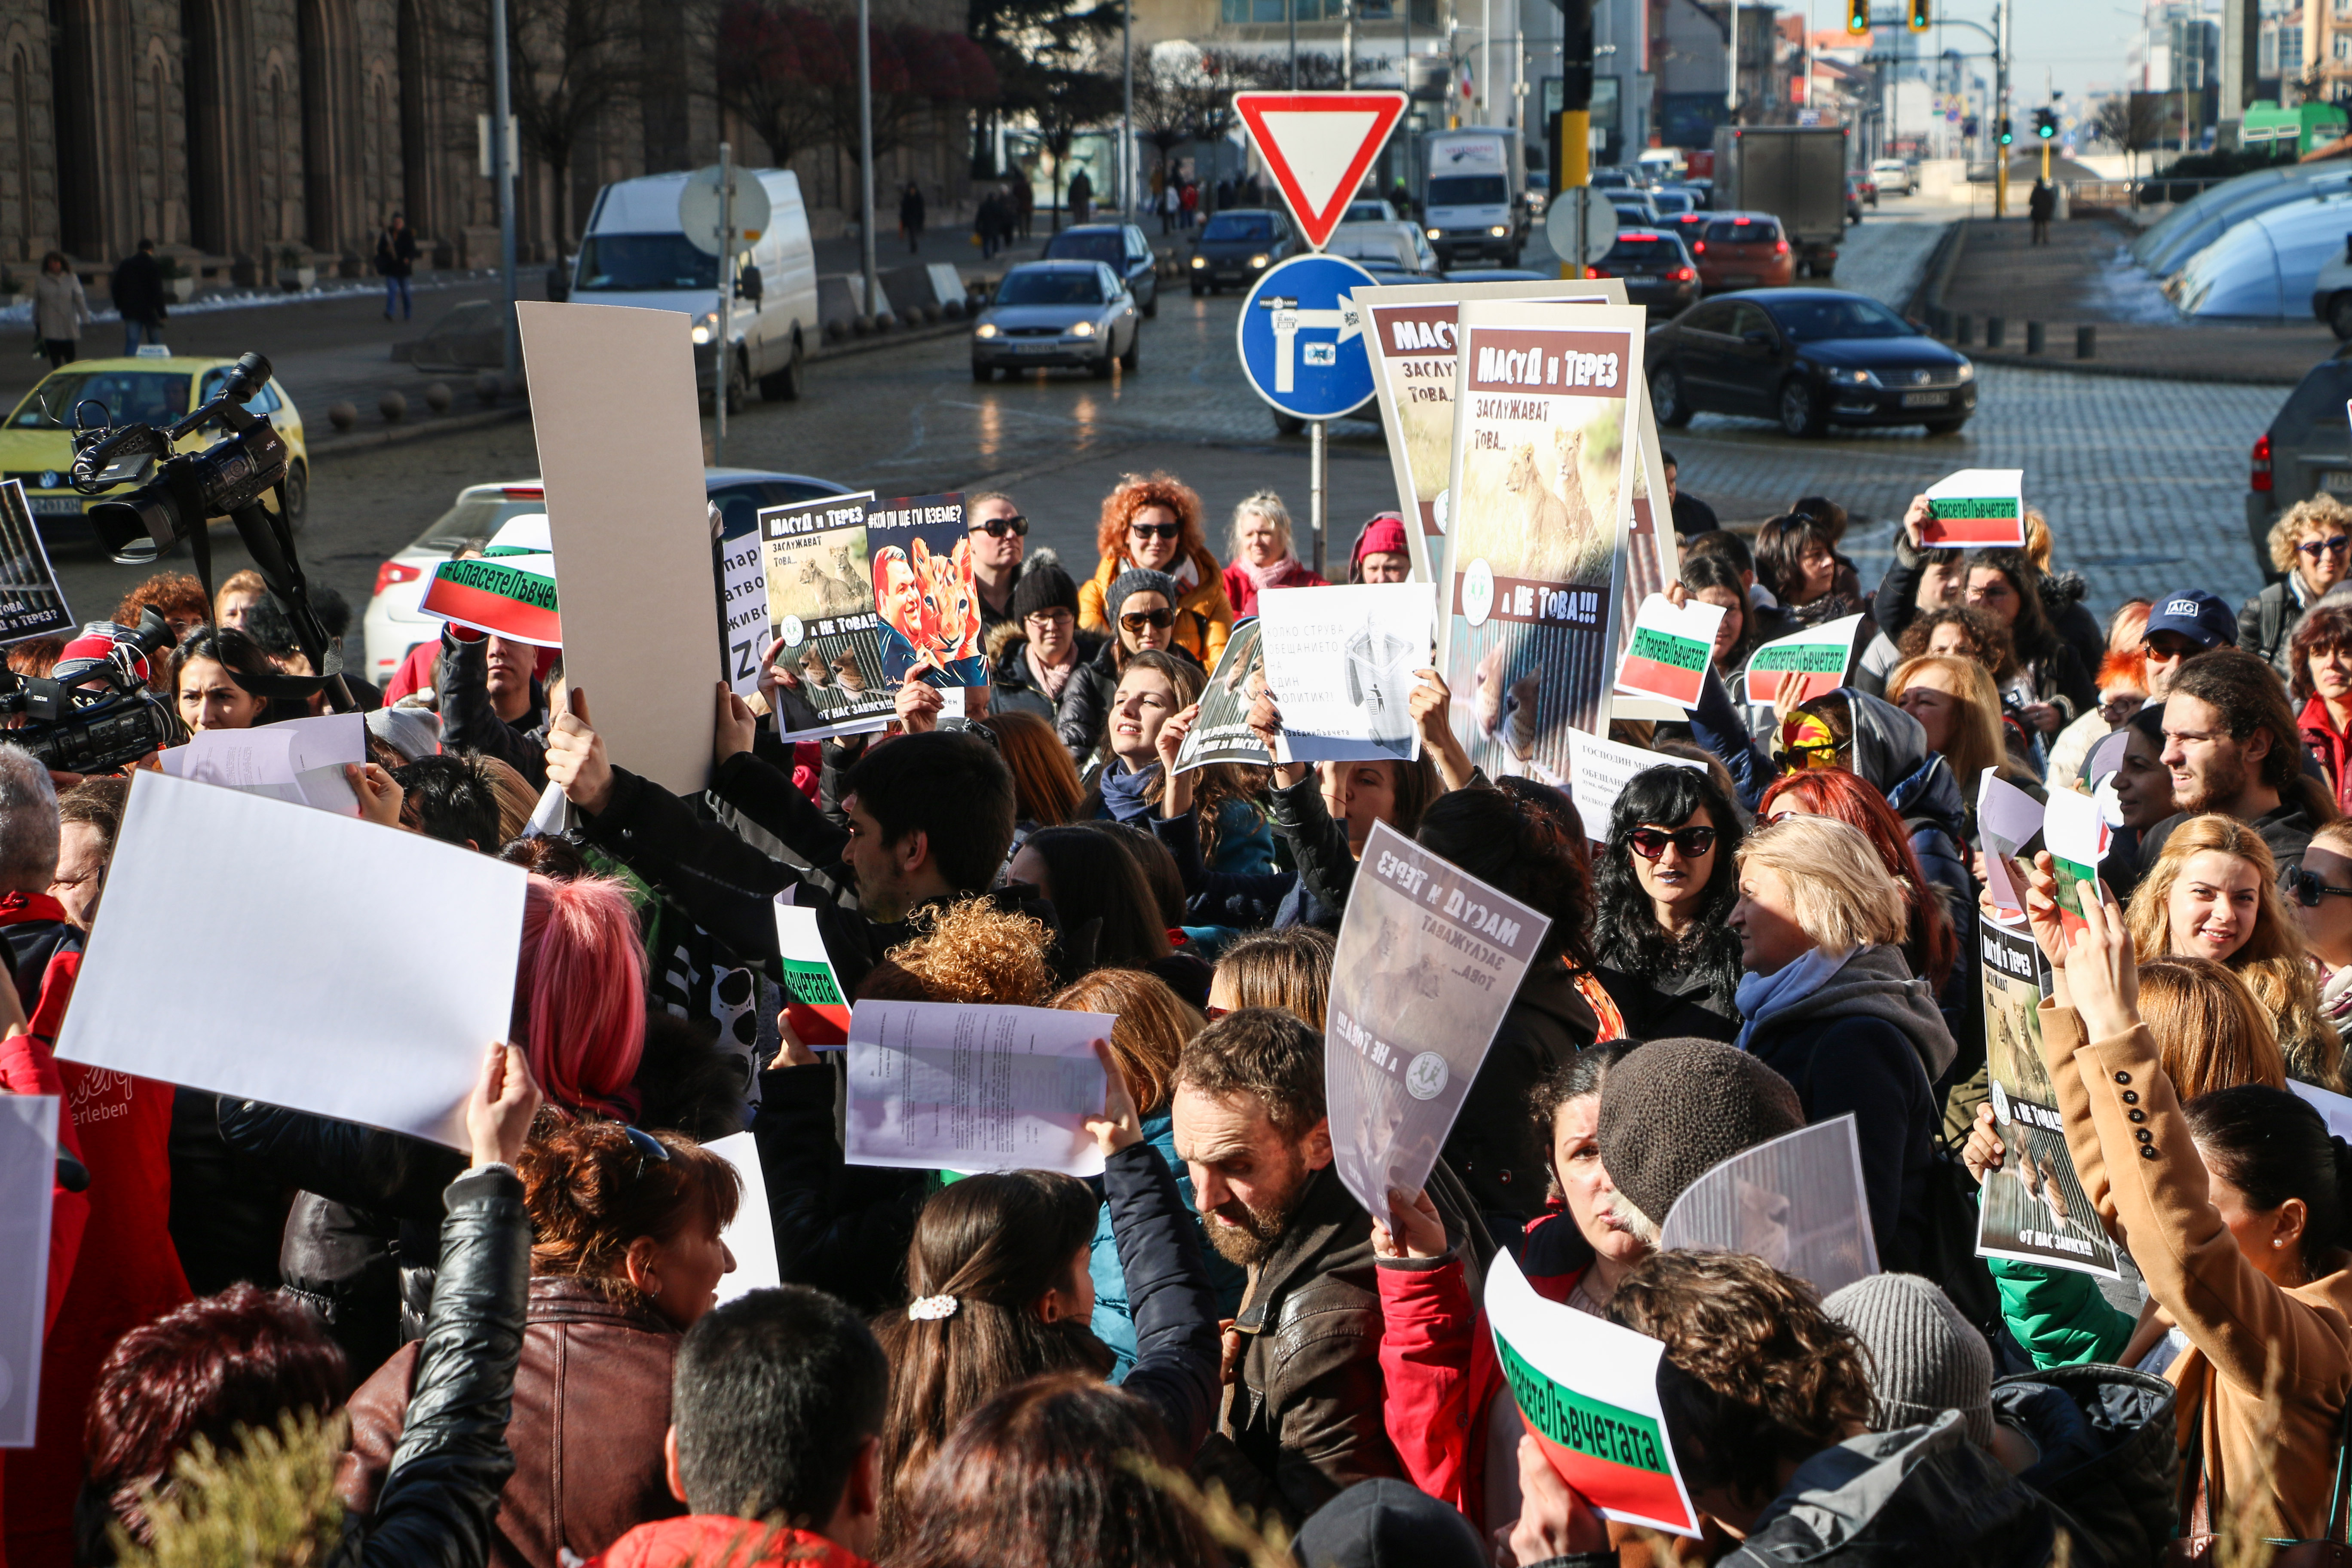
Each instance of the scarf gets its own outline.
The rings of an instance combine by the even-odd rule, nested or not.
[[[1771,974],[1744,973],[1737,988],[1735,1002],[1743,1021],[1735,1046],[1745,1051],[1755,1026],[1807,997],[1839,972],[1857,949],[1832,954],[1816,947]]]
[[[1120,564],[1120,571],[1138,570],[1166,570],[1166,574],[1173,579],[1181,592],[1188,593],[1200,584],[1201,579],[1195,562],[1188,552],[1180,552],[1179,563],[1172,569],[1146,568],[1131,559],[1123,559]],[[1114,578],[1119,574],[1113,574]]]
[[[1146,816],[1155,804],[1148,793],[1159,780],[1160,769],[1157,761],[1140,770],[1130,770],[1122,760],[1115,756],[1107,761],[1096,780],[1106,809],[1115,821],[1126,822]]]
[[[1050,701],[1058,706],[1065,688],[1079,662],[1074,647],[1071,658],[1060,666],[1045,666],[1038,658],[1034,642],[1024,644],[1024,658],[1027,668],[1039,690]]]
[[[1286,552],[1269,565],[1262,567],[1254,564],[1245,558],[1237,559],[1234,564],[1252,583],[1257,591],[1286,585],[1290,576],[1301,569],[1294,554]]]

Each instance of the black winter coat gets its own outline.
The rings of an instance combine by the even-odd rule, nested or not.
[[[2019,1429],[2032,1440],[2041,1457],[2017,1479],[2045,1497],[2059,1499],[2114,1568],[2139,1568],[2157,1561],[2178,1529],[2177,1487],[2179,1463],[2173,1384],[2158,1375],[2117,1366],[2083,1363],[2002,1378],[1993,1385],[1995,1420]]]

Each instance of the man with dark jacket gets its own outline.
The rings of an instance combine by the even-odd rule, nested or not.
[[[163,325],[166,316],[163,272],[155,256],[155,241],[142,237],[134,254],[123,259],[112,274],[109,293],[125,326],[124,356],[134,355],[142,342],[161,344]]]
[[[1249,1270],[1250,1289],[1227,1340],[1226,1360],[1234,1369],[1223,1418],[1196,1459],[1196,1472],[1223,1482],[1235,1500],[1283,1520],[1291,1530],[1344,1489],[1367,1479],[1398,1475],[1400,1467],[1383,1426],[1379,1350],[1382,1325],[1369,1217],[1338,1179],[1327,1116],[1322,1035],[1286,1009],[1248,1008],[1217,1018],[1183,1047],[1171,1100],[1175,1144],[1189,1168],[1203,1225],[1216,1251]],[[1475,1300],[1492,1248],[1458,1181],[1441,1163],[1427,1185]]]
[[[532,645],[451,626],[444,626],[436,686],[445,749],[476,751],[511,764],[535,791],[545,787],[548,726],[543,690],[534,673],[540,650]]]
[[[2162,763],[2171,774],[2177,813],[2150,827],[2142,837],[2138,862],[2143,870],[2153,867],[2172,830],[2191,816],[2210,812],[2234,817],[2256,830],[2282,867],[2297,865],[2330,803],[2325,785],[2305,776],[2303,738],[2284,688],[2268,664],[2253,652],[2228,647],[2199,655],[2180,665],[2164,701]]]
[[[403,320],[413,317],[410,279],[420,253],[413,233],[407,226],[402,215],[394,212],[379,236],[373,264],[386,284],[384,320],[393,320],[395,299],[399,305]]]

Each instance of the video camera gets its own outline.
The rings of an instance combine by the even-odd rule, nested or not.
[[[105,422],[105,407],[92,398],[77,405],[73,415],[71,485],[79,493],[93,497],[121,484],[138,483],[137,489],[89,509],[87,515],[102,546],[120,564],[147,565],[187,539],[208,602],[212,598],[209,519],[229,517],[268,588],[286,605],[299,645],[321,677],[331,708],[346,712],[355,706],[341,675],[341,664],[310,604],[286,512],[287,446],[269,420],[244,405],[271,378],[270,362],[255,351],[237,360],[211,400],[171,426],[129,425],[117,428]],[[176,453],[177,443],[216,420],[228,431],[225,438],[200,451]],[[85,411],[100,409],[100,422],[84,424]],[[275,490],[275,510],[260,503]]]
[[[23,726],[5,732],[7,742],[21,746],[52,771],[84,774],[122,767],[176,742],[179,733],[170,710],[146,689],[152,660],[176,641],[168,625],[152,607],[146,607],[137,629],[100,623],[85,628],[79,645],[103,636],[110,645],[103,655],[61,660],[50,678],[30,678],[0,669],[0,715],[23,715]]]

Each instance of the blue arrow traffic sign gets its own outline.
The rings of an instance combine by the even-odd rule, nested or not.
[[[1359,313],[1347,296],[1350,290],[1378,286],[1367,270],[1342,258],[1313,253],[1287,259],[1264,273],[1244,300],[1237,325],[1237,343],[1242,370],[1260,396],[1280,412],[1303,420],[1327,419],[1349,415],[1371,398],[1374,385]]]

